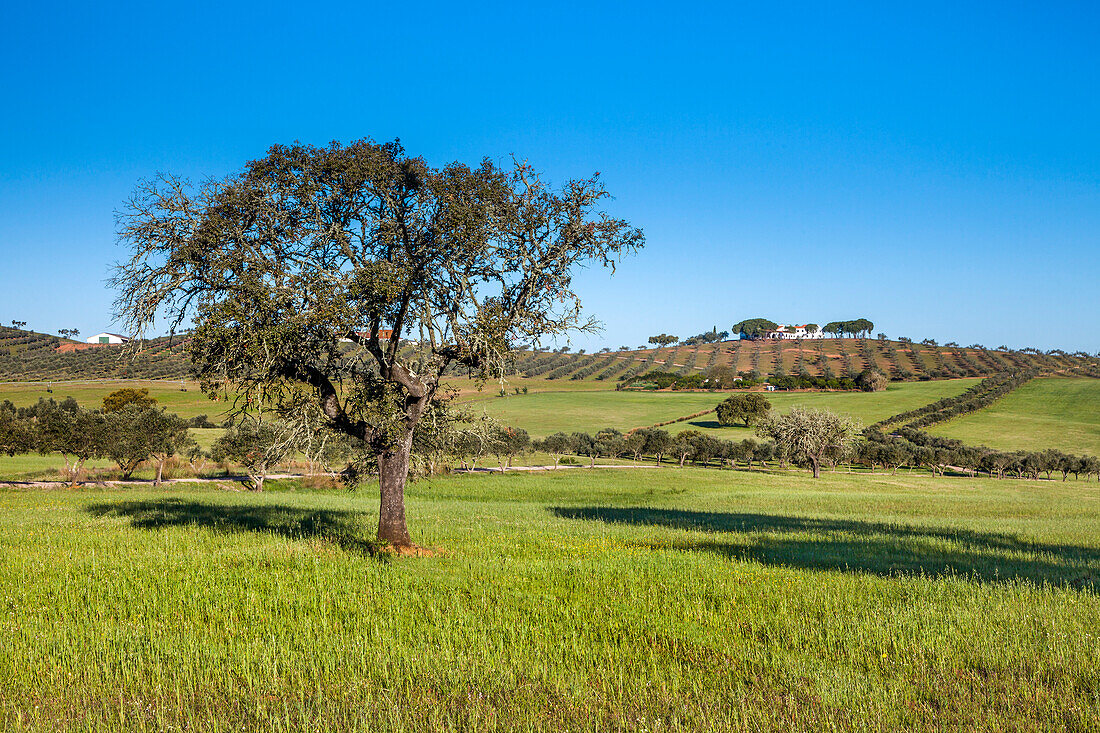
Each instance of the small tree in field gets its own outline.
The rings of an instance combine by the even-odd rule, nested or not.
[[[553,457],[555,469],[559,468],[559,465],[562,457],[571,450],[572,444],[569,436],[560,432],[548,436],[540,441],[536,441],[532,448],[547,453]]]
[[[637,463],[644,451],[646,444],[646,437],[644,432],[636,430],[624,436],[622,440],[622,444],[623,452],[631,455],[635,464]]]
[[[661,464],[662,457],[670,452],[673,447],[673,437],[666,431],[655,428],[649,428],[638,432],[643,433],[645,437],[644,452],[655,456],[658,466]]]
[[[497,458],[499,467],[503,473],[506,467],[511,468],[513,458],[523,453],[529,449],[531,444],[530,438],[527,432],[521,428],[506,426],[496,426],[493,432],[493,451]]]
[[[837,460],[851,450],[861,430],[861,425],[847,416],[839,415],[828,410],[820,410],[795,407],[785,415],[773,416],[757,425],[757,432],[760,436],[773,439],[779,451],[795,464],[811,466],[814,478],[820,478],[820,464],[826,460]]]
[[[157,399],[150,396],[147,388],[136,389],[132,388],[124,388],[112,392],[103,398],[103,412],[108,413],[120,412],[128,407],[133,407],[142,409],[152,407],[157,404]]]
[[[35,444],[33,426],[31,422],[20,418],[16,407],[8,400],[4,400],[0,405],[0,454],[11,456],[32,451]]]
[[[594,436],[584,432],[574,432],[569,436],[572,452],[579,456],[585,456],[590,458],[590,467],[595,467],[595,461],[600,453],[600,446]]]
[[[889,385],[889,379],[883,372],[877,369],[865,369],[858,377],[856,381],[862,391],[872,392],[885,390]]]
[[[439,169],[406,154],[399,142],[380,144],[365,139],[348,144],[276,146],[232,176],[196,187],[166,175],[141,184],[119,215],[119,240],[131,249],[131,258],[116,269],[117,311],[138,338],[162,315],[174,328],[192,320],[190,353],[204,389],[210,396],[235,391],[240,411],[281,410],[307,400],[321,408],[329,429],[346,434],[378,468],[380,491],[378,538],[400,550],[414,548],[406,523],[404,495],[416,427],[438,398],[442,376],[456,363],[484,378],[502,377],[514,345],[554,338],[573,330],[596,331],[598,323],[583,317],[572,279],[577,268],[592,263],[613,269],[622,256],[643,245],[642,232],[600,210],[608,195],[596,175],[552,189],[523,161],[503,169],[487,159],[474,168],[455,162]]]
[[[219,463],[236,463],[245,469],[251,489],[255,491],[263,491],[264,483],[274,466],[291,452],[293,444],[286,438],[286,427],[258,421],[245,419],[239,424],[228,429],[225,434],[215,441],[211,450],[212,459]]]
[[[771,409],[771,403],[762,393],[747,392],[749,393],[733,395],[718,405],[716,412],[719,423],[724,426],[734,425],[741,421],[746,428],[759,422],[766,418]]]
[[[88,460],[106,457],[109,446],[110,437],[105,416],[100,412],[82,408],[70,397],[60,403],[51,400],[42,400],[27,410],[27,414],[34,422],[35,448],[43,455],[53,452],[60,453],[65,461],[66,473],[70,486],[75,488],[80,474]]]
[[[154,484],[158,486],[162,483],[164,465],[169,458],[176,455],[186,455],[195,443],[188,430],[188,422],[176,415],[152,407],[142,408],[132,403],[127,408],[106,414],[106,428],[111,432],[107,448],[107,455],[117,463],[125,478],[129,478],[138,465],[149,459],[156,460],[156,472]]]

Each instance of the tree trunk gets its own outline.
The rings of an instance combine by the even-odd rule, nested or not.
[[[413,435],[412,430],[408,430],[401,442],[393,447],[382,452],[378,457],[380,485],[380,505],[378,539],[384,541],[397,548],[410,548],[413,544],[407,527],[404,500],[404,491],[407,480]]]
[[[164,459],[159,459],[157,465],[156,477],[154,481],[154,486],[157,487],[161,486],[163,473]]]
[[[814,479],[820,478],[820,463],[818,459],[811,457],[813,476]]]

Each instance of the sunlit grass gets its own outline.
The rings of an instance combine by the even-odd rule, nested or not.
[[[377,495],[283,490],[260,495],[193,488],[158,491],[6,491],[0,500],[0,729],[376,730],[563,729],[646,730],[1088,729],[1100,713],[1100,490],[1097,484],[829,474],[816,483],[805,474],[664,469],[448,477],[419,482],[410,489],[409,514],[416,541],[442,551],[430,558],[386,559],[371,553]]]
[[[1100,379],[1055,377],[1036,379],[1022,386],[995,403],[981,410],[929,429],[930,433],[960,439],[969,444],[984,445],[1003,450],[1042,450],[1053,448],[1076,454],[1100,455]]]

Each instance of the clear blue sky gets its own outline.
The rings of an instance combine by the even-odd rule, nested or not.
[[[124,252],[114,244],[113,213],[139,178],[161,170],[201,177],[228,173],[276,142],[401,138],[409,150],[438,163],[524,156],[556,181],[600,170],[615,199],[611,210],[645,229],[649,246],[609,280],[601,270],[579,278],[588,309],[607,324],[603,339],[574,341],[574,346],[639,345],[652,333],[671,332],[682,337],[752,316],[799,322],[868,317],[887,335],[1100,351],[1100,11],[1096,3],[956,3],[670,4],[308,4],[159,3],[71,5],[8,2],[0,12],[0,322],[23,320],[39,331],[77,326],[86,336],[111,327],[107,270]]]

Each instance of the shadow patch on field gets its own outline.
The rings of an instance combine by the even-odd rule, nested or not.
[[[695,428],[711,429],[730,428],[728,429],[739,428],[745,427],[741,425],[733,426],[723,426],[716,420],[691,420],[687,423]],[[746,436],[751,435],[746,432]]]
[[[320,539],[336,545],[347,551],[368,555],[379,555],[381,547],[376,541],[362,538],[361,514],[356,512],[302,508],[282,505],[231,505],[166,498],[146,501],[137,500],[97,504],[88,507],[87,512],[98,517],[116,516],[129,518],[133,527],[143,529],[196,526],[216,531],[268,533],[292,539]]]
[[[550,512],[560,518],[642,526],[652,526],[728,535],[728,541],[676,539],[666,542],[648,540],[634,545],[660,549],[712,552],[736,559],[790,567],[870,573],[886,576],[960,576],[983,582],[1005,582],[1020,579],[1100,593],[1100,548],[1039,543],[1007,534],[857,521],[746,513],[728,513],[634,507],[551,507]]]

